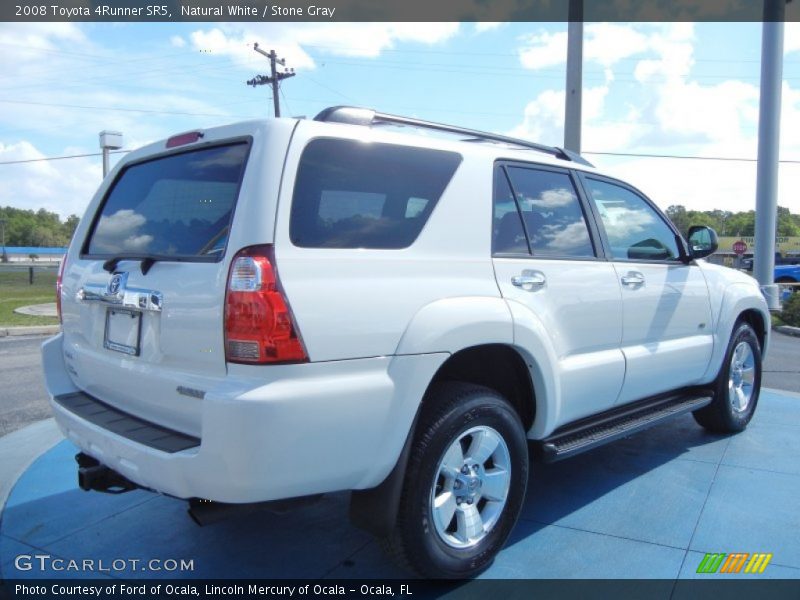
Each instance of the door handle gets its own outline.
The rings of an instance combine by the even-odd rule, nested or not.
[[[644,275],[640,272],[630,271],[626,275],[622,276],[621,281],[623,285],[632,287],[637,286],[644,285],[645,281]]]
[[[527,291],[532,291],[545,286],[546,282],[545,276],[541,273],[528,271],[524,271],[522,275],[512,277],[511,282],[513,285]]]

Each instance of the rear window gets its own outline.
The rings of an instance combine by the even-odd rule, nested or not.
[[[104,202],[89,238],[87,254],[100,257],[123,255],[203,259],[219,259],[225,251],[229,228],[249,148],[248,143],[237,143],[175,154],[127,167],[118,178]]]
[[[461,161],[460,155],[452,152],[348,140],[318,139],[309,143],[301,157],[294,193],[290,222],[290,238],[295,245],[303,247],[398,249],[408,247],[418,236]]]

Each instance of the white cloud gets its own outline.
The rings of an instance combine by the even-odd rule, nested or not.
[[[595,23],[584,25],[583,62],[595,62],[604,67],[608,68],[623,60],[649,50],[652,42],[639,28],[613,23]],[[544,31],[523,38],[523,44],[518,53],[522,66],[531,69],[539,69],[566,64],[568,36],[566,30],[552,33]]]
[[[610,67],[622,60],[641,53],[648,49],[648,37],[632,27],[614,23],[598,23],[586,25],[585,30],[584,56],[587,61],[594,61],[605,67]]]
[[[690,22],[660,25],[599,24],[586,26],[585,57],[607,68],[604,86],[584,88],[582,146],[586,150],[620,152],[756,158],[759,86],[736,79],[705,84],[693,79],[690,73],[694,64],[695,28]],[[605,169],[641,188],[663,208],[673,204],[682,204],[694,209],[751,210],[755,205],[756,166],[754,162],[702,161],[592,155],[587,157]],[[521,122],[510,133],[554,145],[563,144],[564,88],[541,91],[526,107]],[[532,36],[525,40],[519,54],[525,66],[537,67],[564,63],[566,38],[557,33]],[[784,82],[783,92],[781,138],[782,158],[799,158],[800,140],[792,133],[800,130],[800,92]],[[779,204],[800,212],[800,201],[795,197],[800,185],[800,171],[794,163],[780,166]],[[622,59],[639,59],[633,66],[634,81],[615,82],[613,70],[619,67]],[[800,31],[796,23],[787,23],[786,52],[800,50]]]
[[[482,33],[493,30],[497,29],[505,24],[504,22],[475,22],[474,27],[476,33]]]
[[[257,25],[228,23],[207,25],[190,35],[172,35],[175,30],[168,31],[159,44],[131,50],[123,55],[98,42],[92,25],[65,23],[33,24],[0,24],[0,66],[4,80],[0,85],[3,97],[16,102],[0,104],[0,162],[99,152],[97,133],[104,129],[123,131],[126,149],[135,148],[182,129],[200,128],[264,114],[263,107],[253,108],[254,93],[244,87],[242,74],[231,74],[231,68],[247,66],[247,72],[261,72],[266,61],[251,49],[256,40],[268,51],[273,46],[293,68],[314,68],[311,55],[373,57],[400,44],[418,44],[426,48],[445,41],[460,32],[458,23],[364,23],[356,24],[272,23]],[[29,209],[45,208],[65,216],[74,213],[81,215],[101,181],[101,157],[0,165],[0,204]],[[217,79],[235,82],[236,87],[221,93]],[[149,29],[147,24],[128,24],[129,28]],[[122,155],[112,155],[112,164]],[[196,50],[210,50],[210,56]],[[60,83],[53,89],[54,77]]]
[[[0,176],[4,184],[0,187],[0,205],[8,205],[23,209],[37,210],[41,208],[57,213],[65,217],[71,214],[82,215],[88,203],[102,179],[102,169],[99,157],[51,161],[39,161],[20,164],[0,164]],[[0,162],[39,159],[46,157],[43,153],[26,140],[15,144],[0,144]]]
[[[538,69],[556,66],[566,62],[567,48],[567,32],[542,32],[525,38],[525,44],[519,51],[520,62],[524,68]]]
[[[427,45],[434,45],[447,40],[459,32],[459,23],[343,23],[323,24],[291,23],[266,23],[257,25],[239,24],[220,24],[217,28],[196,30],[190,36],[193,46],[198,49],[232,57],[239,66],[250,68],[264,61],[253,52],[253,43],[257,42],[263,50],[273,49],[287,61],[287,65],[297,69],[310,69],[316,66],[307,49],[328,55],[365,58],[374,58],[399,43],[417,43]]]
[[[77,24],[68,23],[18,23],[0,23],[0,41],[2,42],[0,54],[0,70],[3,75],[3,89],[7,88],[6,82],[13,82],[18,75],[43,75],[56,71],[69,60],[81,59],[84,63],[93,61],[91,55],[83,53],[93,52],[93,48]],[[41,69],[42,56],[47,57],[47,69]],[[69,57],[64,52],[66,45],[69,49]]]
[[[795,52],[800,51],[800,22],[787,22],[784,26],[784,53],[787,54],[791,52]]]
[[[153,240],[153,235],[139,233],[139,229],[148,222],[144,216],[130,209],[123,209],[109,216],[102,216],[98,223],[96,232],[93,237],[92,244],[98,252],[111,253],[121,250],[137,252],[144,252]]]
[[[733,80],[714,85],[703,85],[693,82],[676,81],[660,86],[655,113],[661,131],[667,134],[674,134],[678,140],[691,139],[709,143],[736,143],[744,134],[745,125],[754,125],[757,121],[758,89],[752,85]]]
[[[545,90],[526,105],[522,123],[511,130],[509,135],[557,146],[563,146],[563,128],[565,109],[565,94],[563,90]],[[584,125],[590,123],[604,113],[604,104],[610,88],[604,85],[584,89],[582,108]],[[598,137],[602,138],[603,148],[619,148],[628,143],[632,135],[632,127],[623,123],[614,125],[614,135],[612,139],[606,139],[604,129],[599,135],[588,125],[584,127],[584,148]]]

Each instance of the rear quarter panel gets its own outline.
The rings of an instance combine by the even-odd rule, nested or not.
[[[404,249],[363,249],[303,248],[294,246],[288,234],[292,199],[300,157],[307,143],[317,137],[350,138],[368,143],[372,139],[387,143],[409,143],[407,138],[400,140],[367,128],[315,123],[300,123],[289,151],[279,200],[275,241],[277,269],[311,361],[318,361],[390,355],[400,352],[435,352],[449,349],[436,344],[398,347],[406,329],[423,307],[442,299],[499,297],[490,257],[492,162],[465,154],[462,161],[416,241]]]

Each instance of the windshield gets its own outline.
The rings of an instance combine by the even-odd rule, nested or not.
[[[104,202],[89,238],[88,254],[95,257],[140,256],[217,259],[224,255],[229,227],[246,161],[249,145],[243,142],[175,154],[127,167],[118,178]]]

